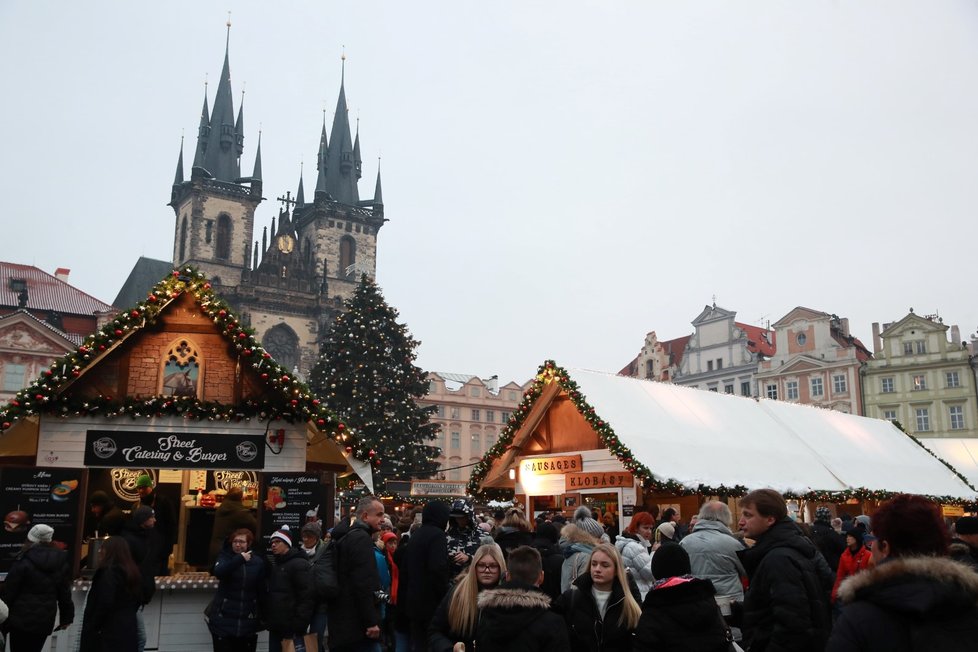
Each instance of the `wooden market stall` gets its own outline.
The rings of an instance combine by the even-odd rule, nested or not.
[[[627,525],[634,510],[644,505],[674,506],[686,521],[710,497],[733,499],[754,488],[771,487],[783,493],[801,511],[811,513],[817,505],[846,506],[852,514],[872,511],[875,502],[901,492],[930,496],[948,505],[974,502],[976,491],[961,475],[891,423],[793,403],[740,397],[593,371],[563,369],[552,362],[546,362],[497,443],[474,469],[469,491],[476,493],[512,492],[531,518],[535,513],[556,509],[568,512],[581,503],[614,515],[620,528]]]

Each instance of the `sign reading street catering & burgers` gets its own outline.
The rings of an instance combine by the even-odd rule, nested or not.
[[[86,466],[122,468],[141,467],[154,467],[170,469],[197,468],[226,469],[263,469],[265,460],[264,436],[260,434],[214,434],[103,430],[87,430],[84,460]]]

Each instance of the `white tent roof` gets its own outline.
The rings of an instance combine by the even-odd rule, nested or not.
[[[674,480],[692,489],[701,484],[712,487],[741,485],[749,488],[768,487],[801,495],[813,491],[844,491],[858,488],[974,499],[977,494],[943,464],[888,421],[861,417],[814,407],[764,399],[758,400],[585,370],[567,370],[599,417],[609,424],[621,441],[660,480]]]
[[[959,472],[967,478],[972,485],[978,486],[978,438],[942,438],[938,439],[920,438],[921,443],[940,457],[948,462]]]

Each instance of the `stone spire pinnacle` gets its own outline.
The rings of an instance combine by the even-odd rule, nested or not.
[[[184,136],[182,135],[177,165],[173,185],[178,185],[182,184],[184,180],[183,159]]]
[[[262,177],[261,150],[261,131],[259,131],[257,148],[252,178],[253,181],[261,181]]]
[[[323,123],[319,149],[317,155],[317,168],[318,174],[315,192],[318,196],[321,192],[324,196],[327,192],[326,185],[327,157],[328,155],[328,144],[326,126],[326,112],[324,108],[323,115]]]
[[[192,169],[199,169],[203,168],[203,162],[210,130],[209,111],[207,96],[207,84],[205,80],[205,91],[201,115],[198,130],[198,139],[193,162]]]
[[[229,46],[230,21],[228,21],[228,34],[223,65],[209,125],[209,133],[203,158],[203,167],[214,179],[235,182],[240,176],[238,148],[243,146],[243,137],[239,140],[236,130],[230,79]]]
[[[300,163],[300,176],[296,196],[296,205],[301,206],[305,204],[304,196],[303,175],[303,165],[304,164]]]
[[[373,202],[375,206],[383,206],[381,180],[380,159],[378,156],[378,166],[375,189],[374,197]]]
[[[354,144],[352,139],[348,113],[348,106],[345,94],[345,52],[342,58],[341,84],[330,135],[326,161],[325,190],[335,200],[348,205],[357,205],[359,200],[355,167]]]

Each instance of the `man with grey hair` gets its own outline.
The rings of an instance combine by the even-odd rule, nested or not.
[[[741,579],[746,573],[736,553],[745,547],[732,533],[729,527],[732,517],[729,507],[722,501],[711,501],[701,505],[695,530],[680,541],[680,545],[685,549],[690,558],[692,574],[698,578],[709,579],[715,587],[717,601],[725,615],[729,613],[729,603],[735,601],[743,601],[744,597],[743,585]]]

